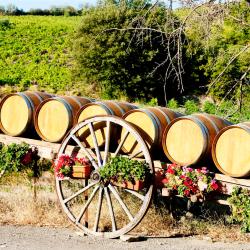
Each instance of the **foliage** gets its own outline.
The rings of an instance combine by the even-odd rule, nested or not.
[[[158,102],[157,98],[152,98],[147,104],[150,106],[158,106]]]
[[[156,65],[160,65],[165,59],[167,52],[166,45],[162,41],[164,34],[159,34],[156,30],[164,26],[164,30],[172,30],[171,24],[167,22],[167,13],[163,7],[158,5],[154,6],[153,11],[148,10],[152,6],[145,1],[138,1],[130,2],[118,1],[111,3],[111,1],[107,1],[95,7],[85,10],[73,44],[74,54],[77,61],[74,76],[84,84],[97,86],[101,93],[101,97],[105,99],[115,98],[119,99],[122,96],[127,96],[130,100],[135,98],[149,100],[156,97],[161,104],[164,97],[164,73],[167,66],[161,67],[154,71]],[[138,8],[138,2],[141,7],[144,3],[144,8]],[[176,49],[173,45],[171,53]],[[175,85],[172,78],[171,86]],[[149,33],[147,26],[152,29]],[[145,21],[141,21],[142,15]],[[142,26],[144,29],[137,28]]]
[[[0,19],[0,30],[5,30],[11,28],[11,22],[7,19]]]
[[[163,168],[162,174],[164,178],[162,181],[164,184],[164,186],[173,190],[174,194],[179,195],[190,198],[193,194],[202,197],[203,197],[210,192],[215,191],[219,191],[220,187],[220,183],[216,180],[210,175],[208,170],[204,167],[200,169],[199,168],[195,169],[188,167],[183,167],[175,164],[171,164]]]
[[[59,158],[55,160],[54,165],[55,174],[58,178],[62,179],[65,177],[69,177],[72,175],[73,171],[73,167],[74,165],[81,166],[91,166],[91,163],[87,159],[83,157],[83,158],[72,157],[68,155],[62,154]]]
[[[197,103],[198,102],[196,102],[193,100],[187,100],[184,105],[186,113],[186,114],[190,115],[188,114],[197,113],[199,111],[199,107]]]
[[[37,151],[35,148],[31,148],[28,144],[24,143],[18,144],[13,143],[9,145],[1,145],[0,148],[0,171],[4,170],[10,172],[14,171],[15,172],[21,171],[23,169],[28,168],[32,168],[35,163],[37,159]]]
[[[129,181],[133,183],[137,180],[141,180],[143,181],[149,176],[150,172],[148,164],[143,161],[132,160],[126,157],[121,156],[117,156],[113,158],[99,170],[100,175],[104,181],[104,182],[108,182],[111,180],[122,183],[124,181]]]
[[[31,9],[27,11],[20,9],[14,5],[12,4],[10,4],[5,7],[6,6],[0,6],[0,15],[11,15],[15,16],[24,15],[29,15],[50,16],[48,15],[57,16],[75,16],[81,14],[81,10],[79,8],[78,10],[71,6],[59,7],[61,6],[53,6],[49,9]]]
[[[216,105],[213,103],[209,101],[205,101],[202,108],[202,111],[209,114],[215,114],[216,112]]]
[[[178,102],[174,99],[173,98],[169,100],[167,104],[167,107],[171,109],[177,109],[178,107]]]
[[[192,12],[191,8],[183,8],[177,9],[176,14],[181,20],[185,21],[185,34],[188,41],[185,45],[187,65],[188,69],[186,77],[186,81],[192,81],[196,83],[196,87],[191,89],[191,93],[208,91],[209,94],[218,99],[224,98],[228,99],[232,98],[237,99],[250,97],[250,86],[248,85],[250,74],[249,62],[250,60],[250,47],[249,43],[250,37],[249,25],[250,21],[250,12],[249,3],[244,0],[240,1],[232,1],[229,3],[210,3],[206,5],[202,5]]]
[[[79,18],[75,17],[63,17],[21,16],[9,16],[8,18],[11,28],[0,29],[0,86],[6,84],[13,86],[19,86],[24,89],[32,85],[36,86],[38,85],[40,89],[46,89],[47,91],[56,92],[60,90],[67,90],[72,83],[70,70],[72,66],[73,62],[69,48],[71,34],[76,26]]]
[[[231,197],[228,198],[228,201],[231,206],[232,210],[232,214],[230,218],[230,222],[236,222],[241,223],[242,227],[241,228],[242,232],[250,232],[250,194],[249,190],[240,188],[239,187],[235,187],[232,192]]]

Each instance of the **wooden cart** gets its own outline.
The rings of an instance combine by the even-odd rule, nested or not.
[[[131,159],[138,159],[138,156],[149,165],[151,174],[154,175],[155,169],[161,167],[160,161],[153,161],[150,152],[146,143],[139,132],[129,123],[120,118],[112,116],[101,116],[88,119],[78,124],[70,131],[61,144],[50,143],[37,140],[0,135],[0,142],[7,144],[25,142],[38,148],[39,154],[42,158],[55,159],[59,157],[63,154],[85,157],[89,159],[92,164],[93,168],[92,172],[89,178],[56,178],[56,189],[59,201],[64,211],[73,224],[84,231],[86,234],[108,238],[115,238],[127,233],[137,226],[145,215],[150,205],[154,189],[154,183],[153,178],[149,179],[143,189],[139,190],[135,190],[122,187],[118,187],[112,183],[104,183],[98,171],[103,166],[112,158],[118,155],[122,155]],[[250,181],[231,178],[220,174],[215,177],[223,182],[229,195],[233,185],[237,185],[248,188],[250,187]],[[136,150],[131,153],[125,153],[123,147],[126,140],[132,140],[135,145]],[[104,137],[104,143],[100,146],[98,136]],[[87,139],[92,141],[92,146],[88,146]],[[218,201],[224,204],[223,200]]]

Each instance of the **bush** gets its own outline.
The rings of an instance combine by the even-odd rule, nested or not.
[[[216,105],[213,103],[209,101],[205,101],[202,108],[202,111],[207,113],[210,114],[215,114],[216,112]]]
[[[0,30],[5,30],[11,28],[11,22],[7,19],[1,19],[0,22]]]
[[[187,114],[189,115],[190,114],[194,113],[199,112],[199,107],[198,103],[192,100],[187,100],[184,105],[186,113]]]
[[[177,109],[178,107],[178,102],[174,99],[172,99],[168,101],[167,106],[168,108],[173,109]]]
[[[229,222],[234,223],[234,222],[242,224],[241,228],[242,232],[250,232],[250,196],[249,190],[240,188],[236,188],[235,187],[231,195],[232,196],[228,198],[229,205],[230,203],[232,210],[231,218],[230,216]]]

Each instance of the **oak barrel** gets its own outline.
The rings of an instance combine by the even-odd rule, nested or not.
[[[235,177],[246,177],[250,176],[250,122],[241,123],[227,127],[220,131],[214,140],[212,148],[212,154],[213,160],[217,168],[223,173],[230,176]]]
[[[164,107],[148,107],[150,108],[138,109],[132,110],[126,113],[123,117],[126,121],[130,122],[140,133],[151,150],[152,151],[155,149],[161,149],[161,145],[162,137],[164,131],[168,124],[174,119],[182,115],[181,114]],[[122,148],[124,152],[129,153],[129,154],[134,153],[139,150],[138,146],[134,144],[136,143],[133,137],[129,135],[125,141]],[[124,131],[121,132],[121,138],[124,134]]]
[[[60,142],[64,137],[68,131],[68,130],[72,128],[74,124],[74,117],[77,113],[80,108],[86,104],[91,102],[91,99],[83,97],[69,96],[62,96],[58,97],[54,97],[46,100],[41,103],[38,107],[35,114],[35,128],[38,134],[43,140],[51,142]]]
[[[195,164],[202,161],[206,159],[211,159],[211,151],[212,143],[215,137],[219,132],[223,128],[232,124],[228,121],[224,119],[214,115],[202,114],[192,114],[194,115],[184,116],[176,119],[171,122],[164,132],[162,142],[163,149],[165,154],[169,160],[175,163],[182,165],[190,165]]]
[[[7,95],[1,100],[0,105],[0,128],[5,134],[13,136],[18,136],[22,135],[26,133],[33,134],[34,130],[34,124],[33,117],[35,110],[40,103],[49,98],[53,96],[43,92],[32,92],[26,91],[28,92],[21,92]]]
[[[108,101],[104,101],[100,102],[90,103],[83,106],[78,112],[75,118],[75,124],[76,124],[89,118],[92,117],[99,115],[111,115],[121,117],[128,111],[137,108],[136,106],[126,102]],[[106,124],[102,123],[103,122],[100,122],[93,124],[95,133],[97,140],[98,146],[100,146],[104,145],[105,140],[106,128]],[[78,132],[78,136],[84,141],[86,145],[92,148],[93,148],[94,144],[93,143],[93,139],[90,133],[89,129],[82,129]],[[112,131],[113,129],[113,134],[117,132],[113,127]]]

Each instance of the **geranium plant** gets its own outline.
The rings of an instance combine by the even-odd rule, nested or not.
[[[88,167],[89,170],[91,168],[91,164],[89,160],[83,157],[81,158],[74,157],[64,154],[62,154],[54,163],[54,167],[56,176],[61,179],[62,179],[65,177],[70,177],[74,176],[74,166],[83,167]]]
[[[190,167],[180,166],[176,164],[172,164],[170,165],[166,165],[163,169],[163,177],[162,181],[165,187],[169,188],[173,193],[173,194],[178,195],[189,198],[193,196],[199,197],[203,199],[206,194],[213,191],[219,191],[221,187],[220,183],[211,175],[206,167],[198,168],[195,169]]]
[[[23,170],[21,169],[29,168],[33,168],[35,163],[38,159],[38,150],[34,147],[30,147],[27,143],[15,144],[17,143],[13,143],[9,145],[5,145],[1,144],[0,147],[0,172],[4,171],[13,172],[11,171],[17,172]]]

